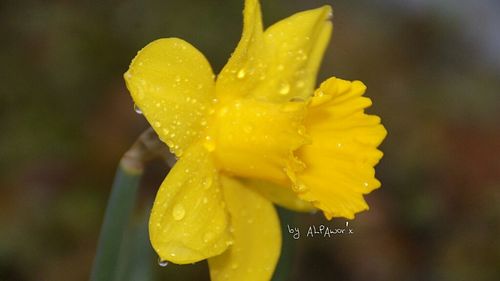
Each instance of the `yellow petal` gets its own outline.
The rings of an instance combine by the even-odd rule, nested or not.
[[[288,186],[283,186],[279,185],[269,182],[258,180],[254,180],[246,179],[241,181],[245,186],[257,192],[272,202],[282,207],[296,211],[303,212],[311,212],[316,210],[313,205],[309,202],[300,199],[294,191]]]
[[[327,6],[298,13],[273,25],[262,34],[262,26],[258,2],[248,0],[246,4],[243,36],[234,54],[219,76],[217,83],[217,96],[222,99],[228,96],[251,96],[260,100],[281,102],[296,99],[306,99],[312,95],[315,83],[315,78],[325,49],[329,41],[332,25],[328,20],[331,14],[331,8]]]
[[[263,42],[263,32],[260,5],[258,0],[246,0],[243,15],[243,29],[242,36],[236,48],[228,62],[224,67],[217,79],[217,90],[219,98],[225,95],[234,96],[244,96],[250,92],[259,78],[263,73],[264,69],[256,67],[262,63],[258,59],[265,50]]]
[[[188,150],[184,156],[176,163],[162,184],[157,194],[152,211],[149,224],[150,238],[153,247],[162,260],[169,261],[180,264],[191,263],[222,253],[232,241],[228,225],[229,218],[226,209],[218,176],[206,150],[200,146],[194,146]]]
[[[226,177],[222,177],[224,195],[231,218],[231,222],[234,238],[234,244],[227,249],[223,254],[209,259],[210,276],[212,281],[267,281],[271,279],[273,273],[280,254],[281,246],[281,233],[278,216],[272,204],[260,195],[242,185],[236,180]]]
[[[371,100],[362,96],[366,88],[360,81],[351,82],[335,78],[330,78],[317,90],[311,104],[310,111],[305,121],[307,131],[313,143],[301,147],[295,154],[307,165],[305,169],[297,173],[293,179],[298,187],[299,197],[307,201],[311,201],[317,207],[323,210],[327,218],[337,217],[354,218],[354,214],[368,208],[363,196],[381,185],[375,177],[374,167],[383,155],[377,148],[385,137],[387,132],[381,124],[379,117],[365,114],[364,109],[371,105]]]
[[[258,98],[273,101],[287,101],[293,99],[307,99],[312,95],[316,82],[317,73],[326,47],[329,41],[332,29],[332,25],[329,20],[332,12],[330,6],[323,6],[323,7],[311,10],[300,12],[278,22],[267,29],[264,34],[264,38],[266,47],[265,60],[268,66],[266,77],[258,86],[255,90],[254,96]]]
[[[142,49],[133,60],[128,71],[124,75],[127,86],[136,104],[159,136],[177,156],[181,156],[184,150],[197,139],[201,132],[206,112],[214,97],[214,85],[212,69],[206,59],[198,50],[188,43],[180,39],[173,38],[155,40]]]

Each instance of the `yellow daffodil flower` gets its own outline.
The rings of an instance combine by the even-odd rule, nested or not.
[[[355,213],[369,209],[362,196],[381,186],[374,176],[374,167],[382,156],[377,147],[387,134],[378,117],[364,114],[364,109],[372,104],[369,98],[362,97],[366,88],[361,82],[330,78],[314,91],[317,72],[331,33],[331,8],[327,6],[298,13],[263,30],[259,0],[245,0],[243,36],[233,55],[216,79],[209,64],[203,55],[189,43],[177,38],[159,39],[147,45],[135,57],[125,75],[126,84],[136,104],[162,140],[179,159],[161,185],[152,210],[149,227],[151,243],[162,260],[183,264],[208,259],[211,280],[270,280],[281,250],[281,234],[279,222],[273,203],[299,211],[322,210],[327,218],[337,217],[354,218]]]

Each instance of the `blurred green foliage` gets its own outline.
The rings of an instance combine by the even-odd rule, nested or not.
[[[266,26],[297,11],[328,4],[334,7],[334,34],[323,63],[320,79],[330,76],[362,80],[368,87],[367,94],[375,103],[369,111],[381,116],[389,134],[382,146],[385,155],[376,170],[384,186],[366,197],[372,210],[361,214],[351,223],[356,233],[348,238],[322,239],[301,239],[296,241],[291,280],[500,280],[500,234],[500,37],[498,33],[500,6],[496,1],[426,1],[262,0]],[[116,166],[121,155],[147,125],[133,110],[122,77],[135,53],[150,41],[162,37],[179,37],[189,41],[206,55],[217,73],[224,64],[240,37],[242,0],[125,1],[21,1],[5,0],[0,3],[0,60],[3,66],[0,70],[0,188],[0,280],[88,280],[98,234]],[[154,268],[159,280],[208,280],[206,263]],[[168,169],[159,161],[149,166],[141,184],[139,213],[150,208],[151,199]],[[344,224],[342,220],[326,222],[321,215],[300,214],[294,219],[303,229],[311,224]],[[131,237],[142,235],[138,229]]]

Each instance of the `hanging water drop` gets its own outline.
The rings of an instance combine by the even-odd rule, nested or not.
[[[158,259],[158,265],[161,267],[166,267],[169,263],[169,262],[165,260],[166,261],[161,260],[160,256]]]
[[[142,115],[143,113],[141,109],[135,104],[134,105],[134,110],[137,114]]]

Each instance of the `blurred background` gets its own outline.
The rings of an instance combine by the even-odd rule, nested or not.
[[[500,2],[493,0],[406,0],[353,1],[343,0],[262,0],[265,26],[296,12],[328,4],[334,7],[334,33],[321,68],[320,81],[332,75],[350,80],[359,79],[369,86],[367,94],[375,102],[368,112],[380,115],[389,133],[381,148],[386,154],[376,169],[383,186],[366,197],[372,210],[360,214],[348,225],[355,231],[354,235],[331,238],[291,239],[284,224],[286,255],[291,259],[285,280],[500,280],[500,16]],[[121,156],[147,126],[142,116],[135,113],[122,76],[137,51],[154,39],[173,36],[185,39],[204,53],[217,73],[221,69],[240,38],[243,0],[123,1],[25,1],[3,0],[0,4],[0,103],[0,280],[88,280],[99,231],[117,164]],[[167,167],[158,160],[147,167],[141,186],[137,218],[149,208],[157,187],[167,173]],[[206,262],[193,265],[160,267],[154,263],[154,274],[158,280],[209,280]],[[345,220],[326,221],[321,214],[300,214],[292,216],[284,212],[288,223],[301,228],[303,236],[310,225],[344,226]]]

